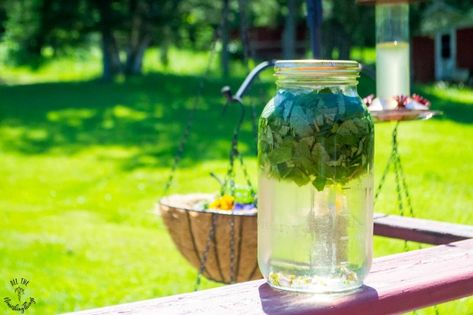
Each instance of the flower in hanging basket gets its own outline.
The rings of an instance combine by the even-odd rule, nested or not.
[[[233,208],[235,201],[234,197],[228,195],[224,195],[214,200],[209,206],[210,209],[229,210],[233,209]]]
[[[239,202],[235,203],[234,210],[251,210],[255,209],[255,204],[252,203],[250,204],[237,203]]]

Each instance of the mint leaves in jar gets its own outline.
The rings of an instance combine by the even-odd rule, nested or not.
[[[333,93],[327,88],[320,91],[306,90],[280,90],[274,99],[270,101],[263,111],[259,125],[259,165],[266,176],[280,180],[291,181],[301,186],[311,183],[317,190],[322,191],[326,185],[339,184],[343,185],[367,171],[372,164],[373,136],[373,124],[370,116],[359,97],[349,96],[342,93]]]

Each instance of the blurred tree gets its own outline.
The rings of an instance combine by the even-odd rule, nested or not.
[[[229,21],[230,5],[229,0],[223,0],[222,14],[221,33],[222,50],[221,51],[221,62],[223,77],[227,78],[229,74]]]
[[[99,19],[99,28],[101,33],[102,45],[102,65],[103,69],[102,76],[106,80],[110,79],[122,71],[122,67],[120,59],[118,44],[113,32],[116,30],[120,23],[121,18],[112,7],[112,0],[98,0],[94,2],[98,9],[100,18]]]
[[[467,12],[469,10],[473,9],[473,2],[470,0],[445,0],[446,3],[452,6],[458,8],[456,9],[464,10],[464,12]]]
[[[165,29],[179,24],[181,0],[70,0],[66,1],[56,0],[4,0],[6,16],[5,29],[5,39],[10,59],[18,64],[25,64],[36,65],[43,61],[46,57],[68,52],[73,48],[93,44],[94,34],[99,33],[101,37],[101,45],[103,57],[103,78],[108,79],[121,72],[127,75],[141,74],[144,53],[151,44],[163,41],[169,42],[173,32],[165,31]],[[124,61],[119,57],[125,56]]]
[[[182,1],[176,0],[162,0],[158,1],[148,0],[90,0],[98,10],[99,14],[98,24],[102,39],[103,65],[103,77],[107,79],[121,72],[127,75],[132,75],[141,74],[144,54],[148,47],[153,43],[165,43],[160,47],[166,51],[172,33],[169,29],[179,18],[179,6]],[[122,62],[120,51],[123,51],[126,58]],[[165,62],[167,57],[165,51],[163,57]]]
[[[223,6],[223,0],[212,1],[204,0],[182,0],[180,8],[180,16],[173,28],[175,44],[181,47],[187,47],[196,50],[209,50],[210,45],[221,22]],[[229,0],[228,27],[229,34],[235,27],[235,8],[236,2]]]
[[[56,55],[64,52],[85,42],[90,25],[91,20],[88,14],[87,3],[82,0],[71,0],[67,1],[53,0],[25,0],[19,1],[9,0],[5,0],[4,5],[6,16],[4,25],[5,29],[4,38],[7,44],[9,60],[15,63],[22,64],[31,64],[36,65],[41,61],[44,54],[49,55]]]
[[[3,36],[5,32],[5,25],[4,25],[6,18],[6,12],[5,3],[2,1],[0,1],[0,42],[3,38]]]
[[[248,4],[248,0],[238,0],[239,25],[240,27],[240,37],[242,45],[243,51],[243,56],[245,61],[248,61],[252,54],[250,50],[249,28],[250,26],[248,17],[249,13],[248,11],[249,7]]]
[[[223,32],[219,34],[221,38],[221,63],[224,73],[228,73],[229,58],[234,57],[252,56],[248,45],[248,29],[254,26],[284,26],[284,55],[288,58],[294,55],[294,34],[296,25],[304,19],[302,0],[219,0],[215,1],[203,0],[6,0],[0,0],[0,38],[2,42],[2,51],[7,51],[8,61],[20,64],[36,65],[49,58],[82,50],[89,51],[91,47],[100,47],[103,57],[103,77],[107,80],[120,73],[130,75],[141,74],[144,54],[147,48],[154,46],[160,49],[160,59],[163,64],[169,63],[168,50],[171,45],[199,50],[208,50],[224,16]],[[324,20],[322,27],[322,58],[349,58],[352,46],[373,46],[375,42],[374,33],[374,8],[370,6],[360,6],[353,0],[323,0]],[[422,2],[411,6],[411,29],[414,34],[423,11],[428,3]],[[443,0],[451,5],[465,12],[472,7],[471,0]]]
[[[322,34],[323,50],[322,55],[326,58],[333,58],[334,50],[338,51],[338,59],[350,59],[350,51],[353,45],[366,46],[371,46],[375,44],[374,31],[374,8],[371,6],[363,6],[359,5],[353,0],[330,0],[332,1],[323,0],[324,12],[324,20]]]

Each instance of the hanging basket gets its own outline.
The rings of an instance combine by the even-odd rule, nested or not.
[[[161,216],[176,246],[181,253],[195,268],[199,269],[209,237],[212,224],[212,215],[215,215],[215,237],[211,238],[206,261],[203,270],[203,274],[206,278],[223,283],[231,283],[232,273],[231,245],[232,241],[231,225],[233,220],[234,226],[233,243],[234,253],[233,266],[235,282],[242,282],[262,278],[257,263],[257,220],[256,209],[235,211],[232,215],[231,211],[219,210],[194,210],[196,204],[205,200],[211,200],[212,195],[206,194],[188,194],[186,195],[173,195],[162,198],[159,203]]]

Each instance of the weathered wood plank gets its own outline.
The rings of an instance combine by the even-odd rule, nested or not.
[[[74,315],[99,315],[126,314],[130,315],[147,314],[246,314],[348,314],[352,315],[389,314],[404,312],[473,294],[473,240],[465,240],[459,242],[375,259],[372,269],[363,288],[351,294],[325,296],[327,295],[299,294],[274,290],[262,280],[248,282],[197,292],[155,299],[76,313]]]
[[[374,214],[374,233],[375,235],[412,241],[435,245],[445,244],[462,240],[473,238],[473,226],[463,225],[416,218],[404,217],[394,215],[378,214]]]

